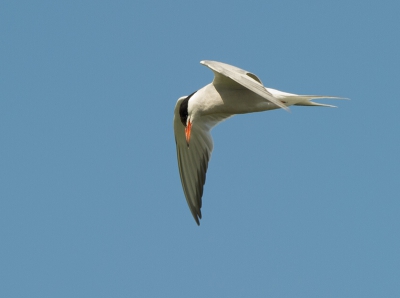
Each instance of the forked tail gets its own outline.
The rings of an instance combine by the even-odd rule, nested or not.
[[[331,107],[335,107],[337,106],[332,105],[317,103],[312,101],[312,100],[317,99],[337,99],[348,100],[348,98],[337,97],[333,96],[313,95],[296,95],[292,96],[287,96],[286,99],[290,102],[295,102],[294,105],[301,106],[314,106]]]

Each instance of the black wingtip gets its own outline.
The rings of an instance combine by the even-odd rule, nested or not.
[[[198,226],[200,226],[201,213],[200,211],[200,214],[198,214],[195,216],[194,217],[195,220]]]
[[[195,219],[197,225],[200,226],[200,222],[198,216],[194,216],[194,220]]]

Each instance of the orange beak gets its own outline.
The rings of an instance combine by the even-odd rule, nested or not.
[[[191,132],[191,124],[190,120],[189,120],[186,127],[185,128],[185,132],[187,145],[189,148],[189,144]]]

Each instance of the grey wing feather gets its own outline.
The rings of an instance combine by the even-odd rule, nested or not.
[[[181,181],[186,199],[191,212],[197,224],[200,225],[202,201],[203,189],[205,183],[208,164],[213,147],[213,143],[210,131],[201,127],[192,127],[190,146],[187,146],[184,131],[184,127],[178,118],[175,115],[174,123],[174,127],[178,164]]]
[[[224,81],[224,78],[220,78],[221,75],[227,77],[246,88],[259,95],[278,106],[286,110],[289,108],[277,99],[269,92],[265,88],[258,77],[253,74],[249,72],[231,65],[215,61],[204,60],[200,62],[202,64],[210,68],[214,72],[215,76],[214,82],[216,83]]]

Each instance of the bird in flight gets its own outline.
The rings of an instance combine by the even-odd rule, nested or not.
[[[203,189],[205,182],[207,169],[213,147],[213,140],[210,132],[212,128],[222,121],[234,115],[272,110],[281,108],[287,110],[290,105],[307,106],[318,106],[333,107],[335,106],[316,103],[311,100],[323,98],[343,99],[339,97],[312,95],[299,95],[285,92],[265,87],[257,76],[240,68],[220,62],[204,60],[199,62],[212,70],[214,74],[213,82],[187,96],[179,97],[174,110],[174,118],[173,122],[179,171],[183,190],[190,210],[197,224],[200,225]]]

